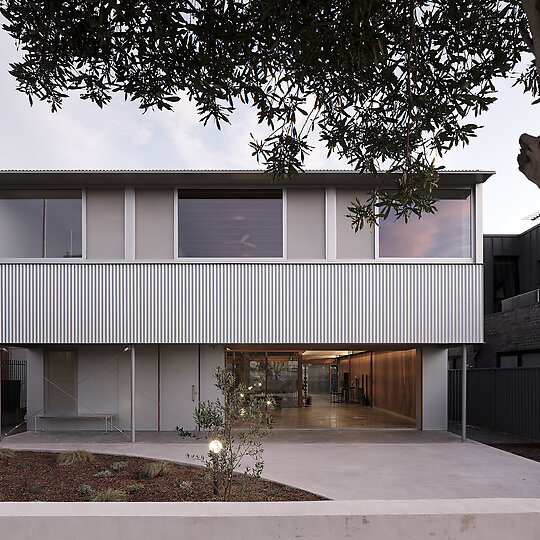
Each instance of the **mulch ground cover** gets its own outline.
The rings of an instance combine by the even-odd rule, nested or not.
[[[540,462],[540,443],[519,443],[517,444],[491,444],[490,446],[530,459],[535,461]]]
[[[140,479],[139,472],[152,461],[142,458],[95,454],[92,462],[67,465],[57,465],[57,454],[46,452],[16,451],[14,457],[0,459],[0,501],[90,501],[92,497],[108,488],[123,491],[127,502],[206,501],[217,501],[221,499],[213,495],[212,486],[201,474],[201,468],[192,466],[169,463],[169,472],[164,476]],[[277,483],[259,479],[249,480],[249,487],[238,486],[232,490],[231,501],[308,501],[323,500],[323,498],[308,492]],[[126,487],[141,483],[143,487],[132,493],[126,492]],[[92,493],[79,493],[78,488],[83,484],[91,487]],[[94,475],[110,470],[111,476],[99,478]],[[112,465],[119,462],[124,465]]]

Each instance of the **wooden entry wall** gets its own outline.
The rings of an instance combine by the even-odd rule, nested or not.
[[[415,368],[416,358],[416,349],[402,351],[374,352],[374,405],[411,418],[416,418],[416,372]]]
[[[372,402],[374,406],[412,418],[416,418],[416,349],[408,350],[384,351],[376,351],[354,355],[340,359],[340,372],[349,371],[350,366],[350,380],[354,382],[356,377],[367,382],[365,391],[368,402]],[[371,363],[373,363],[373,383],[371,386]]]

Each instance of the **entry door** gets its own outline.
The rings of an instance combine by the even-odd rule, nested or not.
[[[165,431],[174,430],[177,426],[187,430],[193,430],[195,426],[193,415],[195,408],[198,404],[199,377],[198,354],[198,345],[160,345],[160,430]]]

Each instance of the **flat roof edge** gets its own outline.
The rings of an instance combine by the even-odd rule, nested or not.
[[[262,170],[221,170],[217,171],[195,170],[44,170],[37,171],[20,170],[2,170],[0,174],[0,188],[40,186],[46,185],[50,187],[83,186],[99,186],[104,187],[127,186],[167,187],[172,186],[191,188],[216,186],[239,187],[275,186],[280,187],[374,187],[395,181],[399,173],[360,173],[355,171],[307,170],[288,180],[274,181],[271,174]],[[439,185],[442,187],[479,184],[484,182],[495,172],[491,171],[441,171]]]

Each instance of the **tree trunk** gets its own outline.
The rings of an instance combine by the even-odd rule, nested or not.
[[[519,169],[528,179],[539,187],[540,187],[540,137],[536,137],[526,134],[522,134],[519,140],[520,146],[520,153],[517,158]]]
[[[531,181],[540,187],[540,137],[532,136],[528,134],[522,134],[519,140],[520,146],[520,153],[517,158],[520,171]],[[540,0],[522,0],[522,4],[529,24],[529,29],[521,28],[521,32],[525,41],[534,55],[539,76],[540,76]]]

